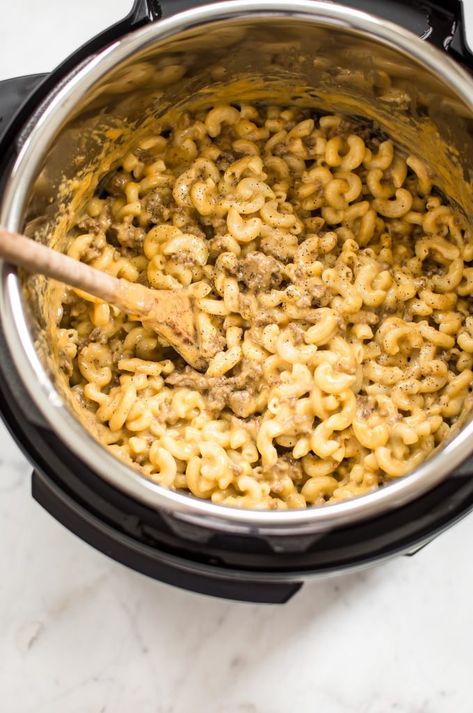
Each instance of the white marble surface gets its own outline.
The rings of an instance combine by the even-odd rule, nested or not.
[[[473,709],[472,677],[473,589],[473,515],[454,527],[413,558],[400,558],[367,572],[305,585],[301,592],[284,607],[255,606],[216,600],[180,591],[129,571],[82,543],[45,513],[30,497],[29,465],[0,425],[0,713],[200,713],[470,713]],[[123,14],[128,0],[26,1],[11,3],[1,0],[0,77],[49,69],[80,41]],[[6,18],[28,20],[22,32],[9,30]],[[59,8],[60,20],[51,19]]]

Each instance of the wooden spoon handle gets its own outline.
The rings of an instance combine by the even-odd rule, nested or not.
[[[165,338],[195,369],[204,370],[207,366],[206,361],[201,356],[195,330],[193,307],[193,301],[184,291],[152,290],[143,285],[116,278],[19,234],[13,233],[0,228],[0,257],[31,272],[42,274],[84,291],[114,305],[138,319]]]
[[[120,305],[121,281],[101,271],[19,234],[10,232],[0,228],[0,258],[12,263],[25,269],[29,272],[40,273],[85,291],[105,301]]]

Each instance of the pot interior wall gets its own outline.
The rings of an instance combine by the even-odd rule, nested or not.
[[[25,217],[27,221],[43,216],[47,204],[54,201],[47,214],[56,216],[58,184],[98,165],[112,145],[123,153],[131,140],[129,128],[138,128],[140,135],[172,121],[172,116],[182,104],[198,107],[211,106],[217,102],[257,101],[274,104],[293,104],[323,112],[336,111],[374,123],[408,151],[415,152],[428,162],[438,188],[469,213],[473,175],[473,115],[441,79],[435,76],[414,59],[346,27],[321,26],[314,21],[262,16],[245,19],[224,20],[185,31],[176,36],[153,43],[111,70],[82,98],[45,155],[43,169],[33,190]],[[65,187],[60,196],[62,205],[68,192]]]
[[[184,107],[205,108],[220,102],[259,102],[282,105],[295,105],[324,113],[337,112],[359,119],[361,127],[374,124],[381,135],[386,134],[407,151],[422,157],[428,164],[437,188],[456,204],[465,216],[473,215],[473,124],[470,110],[441,79],[423,67],[418,61],[343,24],[326,25],[324,19],[268,16],[228,19],[188,29],[159,42],[149,39],[141,51],[114,67],[83,96],[50,147],[45,147],[43,166],[33,187],[24,214],[25,230],[37,238],[61,248],[72,221],[72,216],[85,202],[100,180],[136,142],[148,133],[155,133],[172,126],[176,115]],[[35,277],[25,281],[32,330],[45,367],[57,379],[49,348],[47,326],[54,317],[56,306],[44,281]],[[58,381],[58,386],[67,399],[67,395]]]

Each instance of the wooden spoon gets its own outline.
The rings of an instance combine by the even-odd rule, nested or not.
[[[156,290],[122,279],[116,278],[19,234],[10,232],[0,228],[0,257],[33,273],[40,273],[87,292],[107,302],[115,305],[121,310],[134,316],[167,340],[186,362],[198,370],[205,370],[207,365],[199,350],[194,315],[194,300],[186,291]]]

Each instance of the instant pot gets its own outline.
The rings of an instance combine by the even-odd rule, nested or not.
[[[102,125],[117,127],[125,116],[128,122],[152,105],[156,114],[191,95],[212,98],[212,91],[230,101],[244,98],[285,103],[329,107],[364,116],[392,129],[393,138],[415,145],[420,155],[434,155],[443,189],[467,212],[473,173],[473,82],[473,59],[465,34],[464,8],[460,0],[412,3],[401,0],[360,0],[345,6],[313,0],[207,3],[185,0],[137,0],[129,15],[85,44],[50,74],[21,77],[0,83],[0,155],[1,221],[7,228],[21,230],[28,224],[38,227],[52,215],[58,182],[81,168],[81,155],[88,159],[100,149],[87,132]],[[471,420],[413,474],[362,498],[320,508],[283,512],[245,511],[221,506],[162,489],[118,461],[87,434],[67,408],[38,349],[38,325],[27,305],[17,273],[11,266],[3,265],[0,308],[0,408],[5,424],[33,466],[32,495],[55,519],[94,547],[131,568],[177,587],[221,597],[257,602],[283,603],[295,594],[306,579],[368,565],[397,554],[412,554],[473,509],[473,424]],[[356,96],[368,109],[359,112]]]

